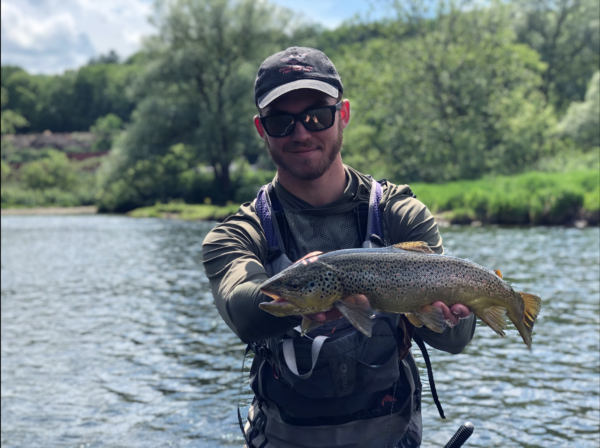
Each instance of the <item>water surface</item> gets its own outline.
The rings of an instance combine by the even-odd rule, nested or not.
[[[2,320],[1,341],[1,410],[3,447],[137,447],[160,446],[195,447],[242,446],[235,410],[239,396],[241,358],[245,347],[222,322],[213,304],[208,282],[201,265],[201,243],[214,223],[192,223],[155,219],[133,219],[112,216],[2,217],[1,294]],[[430,349],[438,391],[448,419],[442,422],[427,391],[423,401],[424,447],[442,447],[460,424],[468,420],[475,424],[475,433],[465,447],[599,447],[600,412],[599,297],[600,293],[599,230],[555,228],[487,228],[453,227],[441,229],[445,246],[450,254],[502,271],[515,289],[536,293],[543,298],[543,310],[535,326],[533,351],[528,351],[514,328],[504,340],[484,326],[479,326],[470,345],[458,356]],[[244,387],[243,402],[249,398],[249,389]],[[415,349],[424,378],[424,365]]]

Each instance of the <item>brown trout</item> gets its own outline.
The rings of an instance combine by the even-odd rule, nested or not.
[[[449,306],[460,303],[464,305],[501,336],[505,337],[506,315],[512,321],[527,346],[531,348],[533,326],[541,307],[541,299],[535,295],[514,291],[508,283],[503,280],[499,271],[493,271],[469,261],[449,256],[434,254],[425,242],[408,242],[385,248],[340,250],[303,259],[263,283],[260,288],[262,292],[276,299],[272,302],[260,303],[260,308],[276,316],[283,316],[311,314],[328,311],[335,307],[359,330],[370,337],[372,325],[371,316],[374,310],[387,313],[403,313],[417,327],[425,326],[439,334],[444,330],[445,322],[442,311],[431,304],[439,300]],[[301,321],[304,333],[322,324],[305,318]],[[364,295],[369,299],[370,307],[362,300],[357,300],[356,295]]]

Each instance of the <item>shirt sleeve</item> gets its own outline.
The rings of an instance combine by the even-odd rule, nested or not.
[[[239,214],[212,229],[203,242],[203,259],[205,271],[209,280],[217,310],[225,322],[243,342],[248,343],[280,335],[299,324],[296,318],[282,318],[273,316],[257,307],[259,303],[272,301],[272,298],[261,293],[258,286],[269,277],[261,261],[266,258],[267,243],[263,232],[259,225],[252,220]]]
[[[408,187],[403,187],[390,186],[388,193],[388,199],[383,210],[383,218],[392,244],[410,241],[425,241],[434,252],[441,255],[444,251],[437,224],[433,216],[425,205],[410,195]],[[451,328],[447,325],[442,333],[436,333],[424,327],[415,329],[426,343],[434,348],[454,354],[460,353],[471,340],[474,334],[476,323],[475,316],[471,315],[467,318],[460,320],[458,324]]]
[[[384,207],[383,214],[384,223],[389,234],[390,242],[394,244],[411,241],[421,241],[426,242],[433,251],[438,254],[443,254],[444,251],[442,243],[442,239],[439,233],[437,224],[433,216],[424,204],[419,201],[408,194],[410,191],[407,186],[404,190],[399,187],[393,186],[388,194],[388,199]]]

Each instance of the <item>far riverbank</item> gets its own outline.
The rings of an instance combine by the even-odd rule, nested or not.
[[[456,224],[486,225],[491,224],[514,225],[551,225],[583,227],[598,225],[600,220],[600,175],[596,169],[563,173],[531,172],[514,176],[500,176],[436,184],[412,183],[411,188],[419,200],[426,205],[441,225]],[[126,215],[137,218],[150,217],[189,220],[213,220],[220,221],[237,212],[239,205],[231,203],[221,206],[210,204],[187,204],[179,199],[165,204],[160,203],[132,210]],[[99,212],[95,206],[71,207],[12,208],[3,204],[2,215],[52,215],[93,214]]]
[[[74,207],[52,207],[10,208],[1,208],[1,216],[12,216],[35,215],[92,215],[98,213],[98,208],[95,206],[78,206]]]

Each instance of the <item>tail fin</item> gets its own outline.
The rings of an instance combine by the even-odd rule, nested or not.
[[[516,325],[516,326],[528,348],[531,348],[532,336],[532,330],[536,319],[541,309],[541,298],[532,294],[522,292],[518,292],[522,299],[525,305],[521,325]]]

